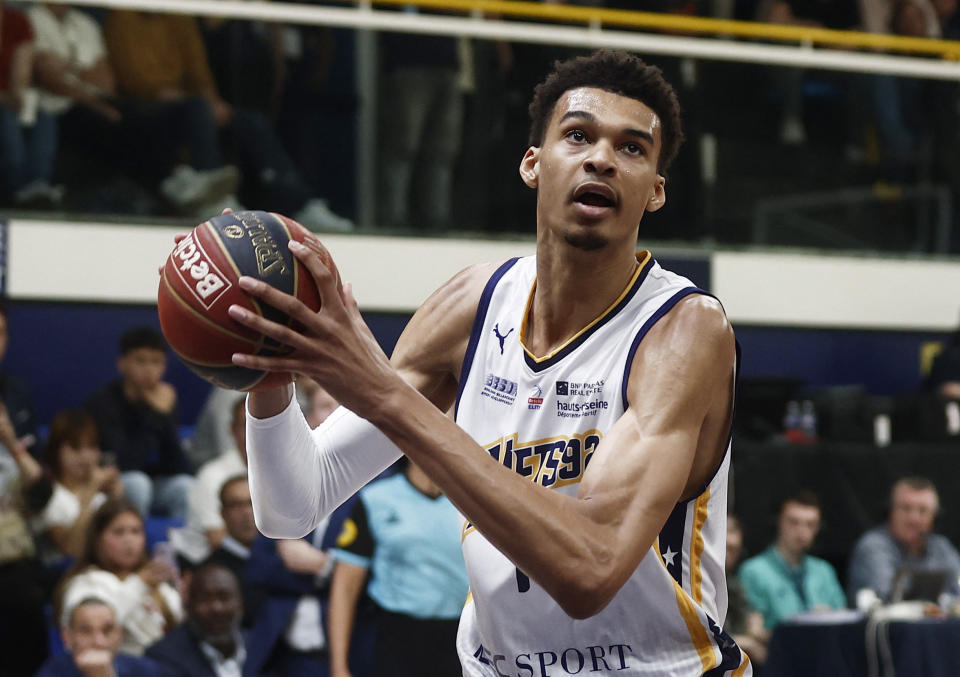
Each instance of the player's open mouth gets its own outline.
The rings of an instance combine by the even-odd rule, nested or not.
[[[616,193],[608,185],[593,182],[580,185],[574,192],[573,201],[579,211],[589,216],[602,216],[617,205]]]

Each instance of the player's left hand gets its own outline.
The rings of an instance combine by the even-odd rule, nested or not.
[[[349,282],[340,287],[337,274],[326,249],[314,238],[307,237],[304,244],[294,241],[289,242],[290,250],[304,265],[313,277],[321,296],[321,309],[315,313],[298,299],[252,277],[244,276],[239,279],[240,287],[253,296],[282,311],[296,321],[295,329],[268,320],[237,305],[232,305],[228,311],[233,319],[292,348],[294,352],[282,357],[268,357],[239,353],[233,355],[234,364],[252,369],[303,374],[316,380],[339,402],[357,413],[368,411],[398,377],[361,315]]]

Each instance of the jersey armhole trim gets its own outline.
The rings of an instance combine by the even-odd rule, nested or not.
[[[513,257],[501,265],[492,275],[485,286],[480,299],[472,328],[470,337],[461,368],[453,420],[457,420],[458,412],[463,390],[468,379],[483,327],[490,301],[497,284],[510,268],[518,261],[520,257]]]

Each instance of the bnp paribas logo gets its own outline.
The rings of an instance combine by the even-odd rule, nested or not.
[[[556,381],[556,394],[564,396],[569,395],[569,382],[565,381]]]

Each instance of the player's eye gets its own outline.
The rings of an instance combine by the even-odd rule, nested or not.
[[[573,129],[566,133],[565,137],[570,140],[576,143],[582,143],[587,141],[587,137],[585,133],[579,129]]]
[[[636,155],[641,156],[645,154],[645,148],[641,144],[633,142],[629,142],[631,143],[626,143],[623,147],[624,152],[631,155]]]

